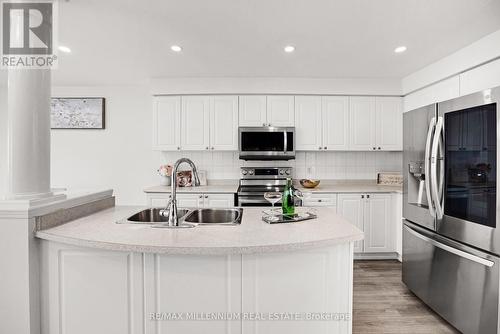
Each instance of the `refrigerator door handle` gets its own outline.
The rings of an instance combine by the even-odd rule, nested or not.
[[[432,217],[435,217],[434,205],[432,201],[430,185],[430,156],[432,140],[432,136],[436,125],[436,119],[437,118],[433,117],[430,122],[428,130],[426,144],[425,148],[424,165],[424,170],[425,176],[424,181],[425,183],[426,195],[430,213]]]
[[[488,267],[492,267],[495,263],[492,261],[486,259],[467,252],[447,245],[437,241],[422,234],[408,226],[405,225],[404,227],[409,233],[418,238],[434,246],[443,250],[461,257],[483,265]]]
[[[431,164],[430,169],[431,195],[435,206],[436,216],[438,219],[442,219],[443,215],[443,206],[444,202],[443,199],[444,198],[442,190],[442,177],[438,185],[437,174],[438,154],[439,148],[443,152],[442,140],[443,122],[443,117],[438,117],[436,124],[436,128],[434,134],[434,139],[432,145],[430,164]],[[441,170],[440,175],[444,174],[444,170]],[[441,165],[443,167],[441,162],[440,166]]]

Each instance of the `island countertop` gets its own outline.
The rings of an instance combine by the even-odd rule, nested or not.
[[[322,247],[362,240],[364,236],[363,232],[336,213],[334,209],[325,207],[317,208],[318,219],[286,224],[268,224],[262,221],[262,208],[244,208],[241,225],[231,226],[201,226],[185,229],[165,229],[153,228],[146,224],[116,224],[117,221],[124,219],[146,208],[137,206],[116,206],[58,226],[35,232],[38,238],[77,246],[120,251],[168,254],[185,254],[208,255],[231,254],[251,254],[290,251]]]

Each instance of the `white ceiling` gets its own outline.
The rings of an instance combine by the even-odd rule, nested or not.
[[[500,0],[196,0],[73,0],[59,3],[59,42],[73,49],[70,55],[61,54],[59,69],[54,71],[55,84],[121,84],[147,81],[153,77],[317,77],[329,78],[340,77],[403,77],[459,49],[500,28]],[[288,44],[296,45],[296,51],[292,54],[283,53],[283,47]],[[393,49],[400,45],[407,45],[408,51],[403,54],[394,54]],[[169,50],[172,44],[182,45],[183,50],[179,55]]]

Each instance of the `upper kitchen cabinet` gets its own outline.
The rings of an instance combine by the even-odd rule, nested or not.
[[[210,150],[225,150],[234,151],[238,149],[238,96],[214,96],[210,98]]]
[[[239,96],[239,125],[242,126],[252,127],[261,126],[266,126],[267,122],[267,101],[266,96],[250,95],[246,96]]]
[[[349,146],[349,98],[345,96],[324,96],[322,99],[322,142],[324,150],[348,150]]]
[[[294,96],[279,96],[267,96],[267,126],[295,126],[294,100]]]
[[[350,97],[350,139],[349,148],[353,150],[361,151],[376,150],[376,128],[375,124],[376,116],[376,101],[374,97]]]
[[[181,137],[180,131],[181,117],[181,97],[177,96],[160,96],[154,98],[153,103],[153,149],[158,150],[166,150],[171,151],[180,149]]]
[[[326,96],[322,97],[316,96],[295,96],[296,144],[297,150],[313,151],[324,150],[348,150],[349,101],[348,97],[332,96]]]
[[[376,97],[376,144],[377,150],[396,151],[402,151],[402,103],[401,98],[397,97]]]
[[[295,129],[296,137],[296,150],[304,150],[308,151],[322,149],[323,145],[322,140],[322,114],[321,97],[317,96],[295,96],[295,115],[296,125]]]
[[[402,151],[402,102],[400,97],[350,97],[350,138],[349,149],[363,151]]]
[[[210,97],[206,96],[183,96],[182,99],[181,126],[181,150],[206,150],[210,149]]]

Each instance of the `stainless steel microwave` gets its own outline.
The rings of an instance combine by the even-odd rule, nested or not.
[[[243,160],[288,160],[295,159],[295,127],[239,127],[239,157]]]

